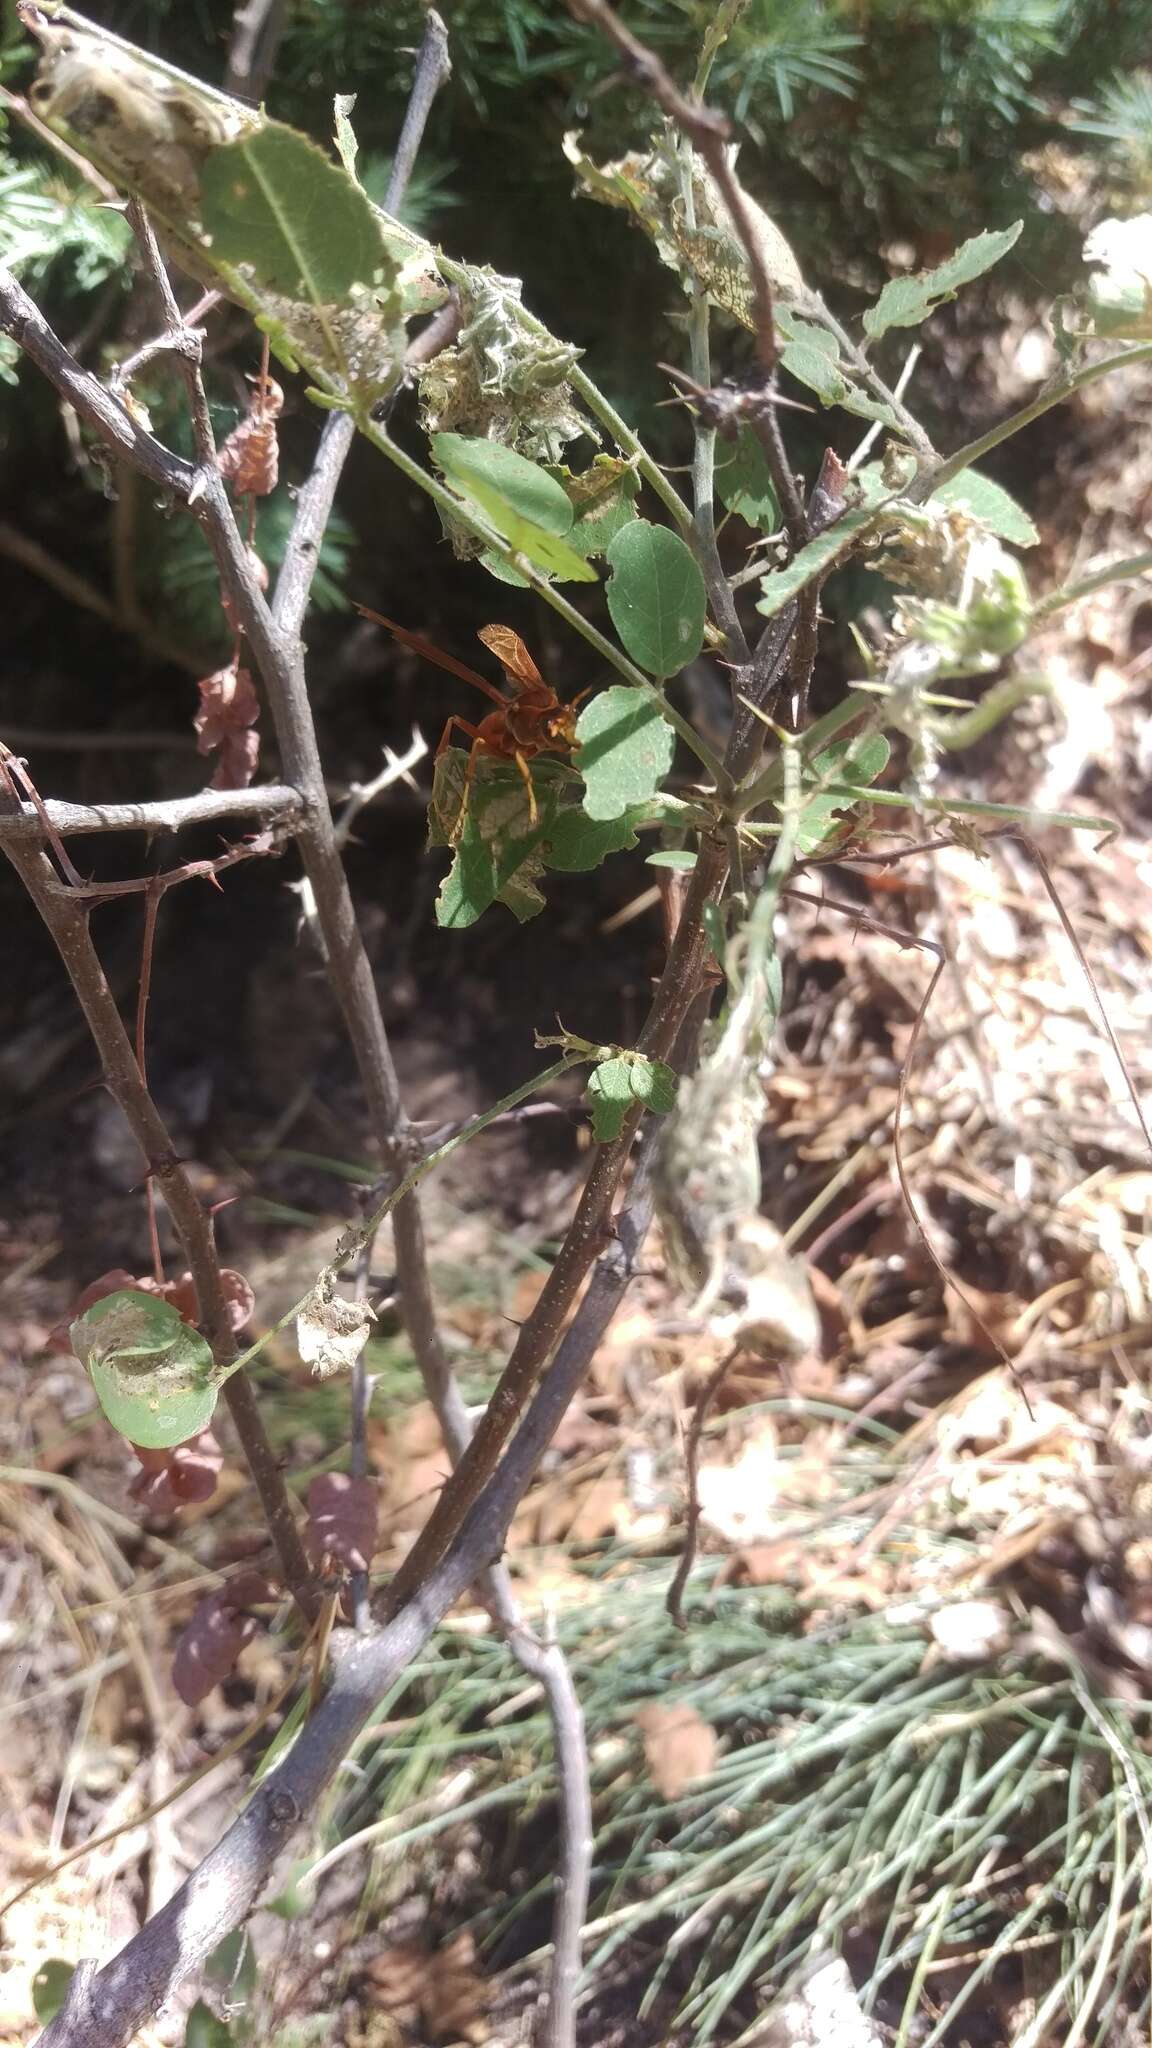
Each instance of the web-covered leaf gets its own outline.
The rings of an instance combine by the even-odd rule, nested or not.
[[[135,1444],[150,1448],[162,1448],[184,1442],[208,1426],[215,1406],[222,1375],[204,1338],[184,1322],[172,1304],[141,1292],[125,1290],[100,1299],[70,1326],[72,1349],[88,1371],[103,1412],[114,1427]]]

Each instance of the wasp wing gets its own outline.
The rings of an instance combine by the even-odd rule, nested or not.
[[[510,683],[520,689],[548,689],[525,645],[516,633],[506,626],[494,624],[480,629],[477,637],[498,659]]]

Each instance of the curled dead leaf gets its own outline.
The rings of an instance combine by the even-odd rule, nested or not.
[[[668,1706],[650,1701],[638,1709],[634,1718],[642,1734],[645,1758],[651,1780],[664,1798],[674,1800],[693,1782],[709,1775],[715,1763],[718,1741],[715,1730],[687,1703]]]
[[[326,1378],[352,1369],[367,1341],[375,1315],[366,1303],[349,1301],[335,1294],[331,1280],[322,1278],[295,1319],[300,1360],[311,1368],[316,1378]]]

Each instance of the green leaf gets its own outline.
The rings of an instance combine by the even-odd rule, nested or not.
[[[871,785],[882,773],[890,757],[890,744],[882,733],[873,731],[863,733],[844,741],[833,742],[806,764],[805,774],[818,783]],[[829,837],[837,818],[858,801],[840,790],[818,789],[804,804],[797,829],[796,850],[798,855],[810,855]]]
[[[698,855],[689,849],[660,849],[647,856],[645,864],[651,867],[679,872],[691,872],[696,866]]]
[[[189,2012],[184,2031],[184,2048],[234,2048],[235,2038],[229,2024],[218,2018],[204,2001],[198,2001]]]
[[[70,1328],[72,1350],[89,1372],[100,1405],[109,1422],[131,1442],[146,1448],[164,1448],[183,1442],[207,1426],[215,1407],[221,1373],[204,1338],[181,1319],[173,1305],[141,1292],[124,1289],[97,1301]]]
[[[780,526],[780,511],[767,462],[760,441],[752,429],[745,425],[740,428],[734,448],[721,443],[716,452],[715,479],[717,493],[727,510],[737,514],[756,531],[773,532]]]
[[[957,474],[933,493],[934,500],[958,507],[982,523],[999,538],[1023,546],[1034,546],[1041,536],[1028,515],[1002,486],[975,470],[967,469]]]
[[[477,504],[504,531],[503,523],[509,514],[560,537],[569,533],[574,521],[573,507],[561,484],[543,468],[500,442],[443,431],[430,437],[433,459],[454,488]]]
[[[610,1142],[618,1137],[628,1112],[638,1103],[657,1113],[667,1113],[675,1104],[677,1081],[674,1072],[663,1063],[633,1051],[624,1051],[599,1062],[591,1072],[585,1090],[592,1121],[593,1136],[597,1142]]]
[[[209,152],[201,175],[201,210],[215,260],[246,270],[257,284],[290,299],[328,308],[347,300],[354,286],[373,286],[390,281],[392,273],[370,202],[354,183],[303,135],[281,123],[269,122],[252,134]]]
[[[549,828],[543,851],[546,867],[557,872],[585,872],[599,866],[610,854],[636,846],[636,821],[645,816],[645,806],[636,806],[608,819],[593,818],[579,805],[570,805],[559,811]]]
[[[707,596],[702,574],[688,546],[671,530],[637,518],[616,535],[607,553],[612,576],[607,589],[608,608],[620,640],[633,660],[649,673],[662,678],[676,674],[697,655],[702,647]]]
[[[76,1966],[59,1958],[51,1958],[40,1965],[32,1979],[31,1991],[34,2009],[38,2020],[46,2026],[51,2022],[64,2005]]]
[[[573,506],[563,488],[546,470],[501,443],[441,431],[430,438],[433,457],[451,487],[480,510],[506,541],[544,573],[567,580],[596,581],[596,572],[566,539],[574,524]]]
[[[874,522],[876,514],[871,508],[844,513],[831,527],[805,546],[785,568],[770,573],[761,580],[762,595],[756,609],[766,617],[775,616],[807,584],[825,575],[843,555],[847,554],[860,534]]]
[[[645,803],[654,794],[671,765],[674,751],[674,734],[653,698],[638,688],[617,684],[595,696],[580,714],[576,729],[579,752],[576,764],[585,782],[584,809],[589,819],[618,820],[631,806]]]
[[[1011,249],[1023,229],[1019,221],[1004,230],[985,232],[965,242],[942,263],[917,275],[892,279],[886,284],[875,306],[863,313],[863,329],[873,340],[896,326],[916,326],[938,306],[954,296],[957,289],[985,273]]]

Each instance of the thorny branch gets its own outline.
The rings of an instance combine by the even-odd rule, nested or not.
[[[328,806],[305,687],[300,629],[323,535],[352,436],[351,418],[335,413],[328,423],[313,473],[302,494],[273,607],[266,606],[220,479],[199,365],[199,338],[184,325],[147,218],[136,201],[131,218],[165,314],[166,331],[146,353],[172,352],[187,386],[198,459],[197,471],[163,468],[163,451],[146,450],[155,471],[177,488],[206,529],[224,588],[255,656],[276,725],[317,925],[353,1043],[387,1171],[395,1181],[423,1148],[403,1110],[370,968],[359,937]],[[574,2038],[574,2000],[591,1849],[589,1792],[579,1707],[559,1648],[537,1643],[524,1626],[503,1571],[493,1571],[490,1592],[494,1612],[520,1660],[544,1685],[555,1725],[565,1823],[559,1880],[554,1983],[549,1993],[546,2037],[553,2048],[569,2048]],[[470,1426],[436,1328],[419,1211],[412,1195],[399,1204],[392,1220],[403,1311],[415,1353],[443,1424],[448,1446],[463,1450]],[[432,98],[447,74],[444,26],[431,14],[388,202],[398,205]],[[66,376],[82,413],[106,438],[126,445],[119,412],[109,418],[103,389],[70,362],[46,329],[38,338],[41,366]],[[248,1383],[238,1374],[227,1383],[241,1426],[258,1420]],[[137,1095],[149,1102],[138,1071]]]
[[[651,1126],[611,1243],[598,1260],[581,1305],[538,1388],[500,1469],[478,1499],[448,1554],[397,1618],[368,1637],[342,1632],[334,1642],[334,1679],[285,1760],[256,1790],[241,1815],[178,1892],[102,1971],[77,1971],[72,1997],[39,2039],[42,2048],[127,2048],[136,2033],[225,1936],[248,1917],[282,1851],[308,1815],[382,1696],[419,1653],[450,1604],[462,1595],[500,1553],[513,1514],[584,1376],[588,1360],[607,1329],[632,1278],[652,1213],[650,1169],[654,1143]]]

